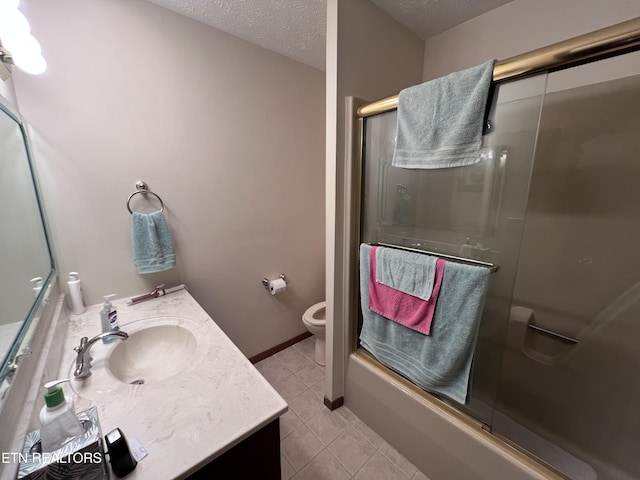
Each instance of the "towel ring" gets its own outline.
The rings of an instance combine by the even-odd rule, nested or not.
[[[133,197],[138,194],[150,194],[156,197],[159,201],[161,205],[161,212],[165,211],[164,210],[164,203],[159,195],[153,192],[148,189],[148,185],[143,181],[139,181],[135,184],[137,191],[133,192],[128,198],[126,203],[128,211],[132,214],[134,214],[130,206],[130,203]]]

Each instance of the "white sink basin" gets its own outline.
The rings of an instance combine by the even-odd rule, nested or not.
[[[121,325],[121,330],[129,334],[126,340],[117,340],[109,344],[95,343],[91,350],[92,361],[91,376],[81,380],[73,379],[75,360],[70,367],[69,374],[72,379],[71,386],[74,392],[84,398],[97,399],[134,394],[137,388],[169,387],[180,380],[180,374],[188,375],[190,371],[197,369],[209,351],[210,336],[204,323],[187,317],[168,315],[149,317]]]
[[[184,327],[177,325],[154,325],[130,334],[128,339],[119,342],[108,357],[107,367],[113,376],[124,383],[144,384],[154,382],[161,381],[178,373],[189,364],[196,349],[197,341],[193,333]]]

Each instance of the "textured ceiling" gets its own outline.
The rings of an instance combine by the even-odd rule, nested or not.
[[[324,70],[325,56],[326,0],[148,0],[154,3],[238,37],[316,68]],[[507,3],[512,0],[370,0],[423,39],[428,38],[485,12]]]
[[[421,38],[425,39],[447,30],[468,20],[512,1],[513,0],[370,0],[385,11],[392,17],[412,31]]]
[[[148,0],[154,3],[189,17],[208,24],[220,30],[324,71],[325,56],[326,0]]]

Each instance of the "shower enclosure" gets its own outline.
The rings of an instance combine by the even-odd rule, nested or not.
[[[500,268],[491,277],[474,357],[470,402],[464,405],[440,399],[478,422],[489,432],[572,479],[640,479],[640,464],[636,453],[640,432],[640,417],[635,406],[640,398],[640,349],[636,346],[640,333],[640,132],[640,54],[625,51],[623,55],[557,71],[549,68],[538,74],[496,83],[488,133],[484,136],[481,162],[474,166],[435,170],[407,170],[391,166],[397,113],[392,109],[372,114],[361,108],[362,144],[360,227],[358,242],[389,244],[492,263]],[[358,320],[355,314],[351,340],[355,354],[367,358],[367,352],[357,345]]]

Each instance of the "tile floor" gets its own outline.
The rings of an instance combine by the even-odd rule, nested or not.
[[[361,420],[344,406],[332,411],[323,405],[325,369],[314,362],[314,342],[310,337],[256,364],[257,368],[289,404],[289,411],[280,418],[282,478],[286,480],[429,480],[420,471]]]

